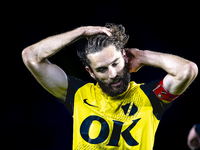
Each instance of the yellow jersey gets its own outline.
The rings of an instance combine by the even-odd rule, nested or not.
[[[154,138],[161,116],[164,112],[166,108],[168,108],[170,104],[165,104],[160,101],[153,92],[153,90],[157,85],[159,81],[154,82],[147,84],[136,84],[134,81],[130,82],[128,89],[122,94],[116,97],[111,97],[102,92],[102,91],[98,84],[94,85],[93,83],[86,83],[78,79],[69,76],[69,84],[67,96],[66,100],[64,104],[73,116],[73,150],[117,150],[115,149],[124,150],[152,150],[154,143]]]

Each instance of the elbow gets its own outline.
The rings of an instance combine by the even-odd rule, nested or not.
[[[198,66],[193,62],[189,62],[187,66],[186,76],[185,76],[187,80],[193,81],[197,76],[198,74]]]
[[[28,50],[29,52],[28,48],[29,47],[25,48],[22,52],[22,58],[24,62],[27,58],[28,56]]]
[[[33,58],[35,58],[33,52],[32,53],[32,48],[30,47],[25,48],[22,52],[22,57],[23,61],[26,66],[31,63],[34,62],[35,59]]]

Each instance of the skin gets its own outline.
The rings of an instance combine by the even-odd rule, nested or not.
[[[108,80],[112,78],[115,78],[118,72],[119,72],[123,69],[124,65],[125,62],[123,57],[122,56],[121,51],[117,51],[115,47],[116,46],[111,45],[106,48],[105,48],[101,51],[93,54],[89,54],[88,57],[92,63],[91,64],[92,71],[90,70],[88,66],[86,66],[86,70],[90,73],[91,77],[95,79],[95,75],[102,80]]]
[[[86,70],[90,73],[91,77],[95,79],[99,84],[99,85],[102,89],[103,92],[112,97],[121,94],[127,90],[129,82],[130,82],[130,74],[126,64],[126,68],[125,66],[125,52],[123,56],[121,50],[117,50],[115,46],[114,45],[110,45],[99,52],[93,54],[89,54],[88,57],[89,60],[92,61],[90,68],[86,65]],[[91,68],[92,70],[89,69]]]
[[[196,125],[194,125],[191,129],[188,135],[187,143],[189,148],[192,150],[194,150],[200,148],[200,138],[198,134],[196,133],[195,129]]]
[[[169,91],[171,94],[178,95],[182,94],[192,82],[196,77],[198,73],[198,69],[196,64],[191,61],[181,58],[181,57],[169,54],[162,53],[149,51],[150,50],[141,50],[133,48],[129,49],[126,49],[127,54],[129,61],[128,59],[130,66],[130,72],[136,72],[143,66],[152,66],[156,67],[161,68],[167,72],[167,74],[164,78],[163,84],[165,89]]]
[[[109,36],[111,36],[110,30],[104,27],[94,27],[88,26],[86,27],[81,27],[71,31],[61,34],[50,37],[47,38],[41,41],[26,48],[22,51],[22,56],[24,63],[39,83],[48,91],[53,95],[62,100],[65,101],[66,96],[68,87],[68,81],[66,73],[58,66],[49,62],[48,59],[50,57],[56,53],[65,46],[83,37],[87,37],[96,34],[100,33],[104,33],[108,35]]]
[[[118,51],[111,45],[98,52],[93,54],[89,54],[88,58],[90,59],[92,71],[86,65],[86,70],[89,72],[91,77],[95,79],[95,75],[100,79],[104,81],[109,81],[117,75],[117,73],[121,71],[125,64],[124,61],[125,59],[129,64],[130,72],[136,72],[142,67],[148,65],[164,69],[167,73],[164,79],[164,86],[171,94],[178,95],[184,92],[196,77],[198,73],[198,69],[196,64],[188,60],[182,58],[178,56],[162,53],[154,52],[146,50],[141,50],[133,48],[129,48],[125,49],[123,55]],[[24,62],[26,66],[31,72],[40,84],[53,95],[65,101],[66,96],[68,87],[68,83],[67,76],[61,68],[56,65],[50,63],[47,59],[59,51],[63,47],[72,43],[80,38],[89,36],[100,33],[104,33],[110,36],[112,35],[110,29],[103,27],[98,27],[88,26],[86,27],[81,27],[71,31],[62,34],[49,37],[43,40],[24,49],[22,53],[22,57]],[[102,71],[102,67],[106,68],[106,72],[99,71],[99,67]]]

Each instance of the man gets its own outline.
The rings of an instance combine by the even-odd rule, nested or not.
[[[72,115],[74,123],[73,140],[73,149],[123,149],[148,150],[153,148],[155,133],[159,123],[161,116],[165,109],[169,107],[170,103],[182,93],[186,90],[186,88],[190,85],[197,75],[198,71],[196,64],[192,62],[177,56],[145,50],[141,50],[133,48],[124,48],[129,38],[125,33],[125,28],[121,25],[107,24],[106,27],[92,27],[94,26],[81,27],[71,31],[62,34],[49,37],[35,44],[24,49],[22,53],[24,63],[41,85],[52,94],[62,101]],[[65,46],[83,37],[87,37],[88,42],[84,50],[78,52],[78,55],[85,65],[86,70],[89,72],[90,76],[96,80],[98,84],[87,83],[75,78],[67,76],[62,69],[48,61],[48,58],[56,53]],[[138,71],[141,67],[147,65],[164,69],[168,73],[163,80],[152,82],[148,84],[136,84],[134,81],[130,82],[130,73]]]
[[[190,129],[187,139],[187,144],[190,149],[193,150],[200,148],[200,124],[196,124]]]

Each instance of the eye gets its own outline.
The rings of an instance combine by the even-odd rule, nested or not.
[[[111,65],[114,67],[116,66],[120,63],[116,63],[116,62]]]
[[[105,73],[107,70],[108,69],[103,67],[101,68],[100,68],[96,71],[98,72]]]

